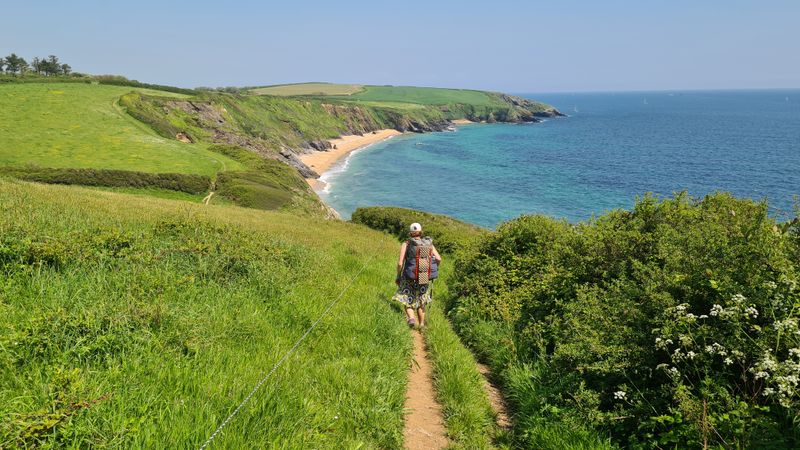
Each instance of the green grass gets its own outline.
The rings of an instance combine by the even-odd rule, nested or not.
[[[469,350],[465,348],[453,330],[443,311],[443,299],[447,297],[447,278],[452,272],[452,262],[450,255],[445,255],[446,260],[442,267],[441,278],[434,286],[435,299],[428,308],[428,328],[425,334],[425,340],[434,371],[434,381],[438,399],[442,405],[448,436],[451,442],[451,448],[478,449],[493,448],[493,443],[501,437],[495,424],[495,416],[484,390],[484,378],[477,370],[475,359]]]
[[[0,447],[197,448],[345,287],[364,263],[367,267],[329,315],[216,439],[213,448],[400,448],[405,387],[411,347],[410,337],[399,315],[388,303],[393,287],[391,272],[398,244],[392,238],[356,225],[234,207],[214,206],[69,187],[0,180],[0,334]]]
[[[234,146],[213,145],[208,148],[239,162],[248,170],[221,172],[216,181],[217,197],[233,202],[238,205],[258,209],[291,211],[303,214],[324,217],[328,215],[322,204],[306,182],[294,169],[278,161],[264,158],[250,151]]]
[[[360,106],[367,106],[381,108],[388,108],[406,111],[409,110],[418,110],[423,109],[427,106],[417,103],[411,103],[392,101],[371,101],[357,100],[355,101],[348,101],[348,103],[356,104]]]
[[[200,203],[206,195],[197,195],[173,190],[154,188],[134,188],[97,186],[99,187],[85,187],[88,189],[100,191],[111,192],[135,195],[145,196],[173,200],[180,200],[189,202]],[[216,197],[212,197],[213,204],[233,204],[222,198]]]
[[[360,85],[352,84],[316,83],[300,83],[292,84],[271,86],[256,88],[249,91],[253,94],[258,95],[293,96],[313,95],[318,96],[331,96],[350,95],[359,92],[364,88]]]
[[[214,176],[218,171],[242,168],[237,162],[207,150],[204,144],[187,144],[158,136],[150,128],[127,115],[116,103],[120,96],[134,90],[151,95],[185,98],[180,94],[122,86],[97,85],[81,83],[0,83],[0,166],[36,165],[41,167],[114,169],[162,173],[187,173]]]
[[[487,93],[482,91],[461,89],[450,89],[423,87],[389,86],[365,86],[363,91],[350,96],[349,99],[364,101],[414,103],[426,105],[465,104],[480,106],[495,106],[503,105]]]

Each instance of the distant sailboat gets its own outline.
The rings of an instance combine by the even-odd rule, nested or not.
[[[643,100],[643,104],[645,105],[648,105],[648,102],[646,98]]]
[[[578,106],[574,106],[573,110],[575,113],[579,112],[578,108],[576,107]]]
[[[789,102],[789,97],[787,97],[789,96],[785,97],[785,102]]]

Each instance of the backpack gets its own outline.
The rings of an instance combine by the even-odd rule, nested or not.
[[[404,261],[403,275],[407,279],[414,281],[419,285],[427,285],[431,280],[438,278],[438,265],[433,255],[433,242],[431,238],[427,237],[413,237],[408,240]]]

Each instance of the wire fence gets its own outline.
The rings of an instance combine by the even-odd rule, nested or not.
[[[254,395],[286,360],[295,352],[300,345],[310,334],[342,297],[346,291],[350,288],[372,260],[372,258],[364,263],[360,269],[332,302],[327,307],[317,319],[282,357],[256,385],[234,410],[218,427],[198,449],[205,450],[217,436],[232,420],[250,400]]]

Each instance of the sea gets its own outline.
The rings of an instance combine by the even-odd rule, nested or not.
[[[755,90],[751,91],[692,91],[532,94],[522,96],[549,103],[568,116],[533,124],[471,124],[458,126],[454,132],[401,135],[356,151],[323,175],[326,185],[320,196],[346,219],[357,207],[383,205],[400,206],[449,215],[462,220],[490,228],[524,214],[543,214],[579,223],[616,208],[631,208],[637,198],[649,193],[665,197],[684,190],[695,198],[717,191],[728,191],[737,196],[768,202],[772,215],[779,219],[790,217],[800,191],[800,90]]]

